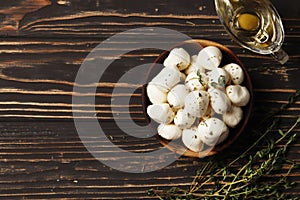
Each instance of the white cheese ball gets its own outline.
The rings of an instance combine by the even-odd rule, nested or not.
[[[181,74],[178,69],[174,68],[168,68],[166,67],[162,69],[159,74],[156,75],[151,81],[151,83],[157,86],[161,91],[166,92],[167,92],[173,87],[180,82],[181,76]]]
[[[196,117],[192,116],[184,109],[179,109],[181,110],[178,110],[174,118],[174,124],[178,126],[179,128],[183,129],[190,128],[193,124],[195,121]]]
[[[244,79],[244,73],[242,67],[235,63],[231,63],[229,64],[228,64],[223,67],[229,75],[232,82],[236,85],[238,85],[242,83]]]
[[[203,67],[208,70],[213,70],[217,68],[220,64],[222,59],[222,54],[220,50],[217,47],[213,46],[207,46],[200,51],[198,55],[197,62],[201,67]]]
[[[171,107],[174,107],[176,109],[182,108],[184,105],[184,97],[188,95],[189,92],[187,88],[182,84],[178,84],[171,89],[167,95],[167,100]]]
[[[165,139],[170,140],[174,140],[180,138],[182,134],[182,130],[180,128],[173,124],[160,124],[157,129],[159,135]]]
[[[191,57],[191,61],[190,64],[186,70],[184,71],[186,75],[190,74],[191,72],[195,72],[197,73],[198,71],[202,73],[205,73],[205,68],[201,67],[197,62],[198,55],[194,55]]]
[[[228,112],[224,113],[222,117],[223,117],[223,121],[224,121],[226,125],[232,128],[233,128],[237,125],[239,124],[243,117],[243,112],[241,108],[236,106],[231,106],[231,108]]]
[[[167,102],[167,93],[163,91],[158,87],[154,84],[153,84],[150,82],[147,86],[147,94],[151,103],[154,104],[163,103]]]
[[[246,106],[250,99],[250,94],[247,88],[243,86],[237,85],[231,85],[226,88],[226,93],[232,103],[237,106]]]
[[[207,92],[202,90],[198,91],[193,91],[188,94],[185,98],[185,110],[191,115],[195,117],[199,117],[203,116],[206,112],[207,108],[209,104],[209,96]]]
[[[230,76],[229,75],[224,69],[221,68],[217,68],[209,72],[208,73],[208,86],[217,88],[215,87],[225,88],[227,84],[230,80]]]
[[[197,152],[199,152],[203,149],[204,145],[199,136],[199,133],[197,131],[197,127],[193,127],[189,129],[184,129],[182,133],[182,141],[185,146],[192,151]]]
[[[210,97],[211,101],[211,105],[215,113],[222,114],[226,113],[230,108],[231,106],[231,102],[225,93],[225,92],[222,91],[218,89],[213,89],[208,90]]]
[[[207,86],[207,78],[205,74],[203,73],[192,72],[186,77],[185,84],[187,88],[189,88],[190,91],[197,90],[206,90]]]
[[[213,117],[206,120],[200,122],[197,131],[198,129],[200,139],[206,144],[209,146],[213,146],[218,144],[225,140],[227,137],[229,133],[229,129],[228,128],[222,120]]]
[[[158,123],[161,123],[168,124],[172,122],[175,116],[175,114],[171,108],[170,108],[169,104],[165,103],[161,103],[163,104],[157,104],[149,105],[147,108],[147,113],[150,117],[152,119]]]
[[[182,48],[175,48],[171,50],[168,56],[164,61],[163,65],[166,67],[170,67],[171,68],[176,67],[181,71],[185,69],[189,66],[190,62],[190,56],[188,52]]]

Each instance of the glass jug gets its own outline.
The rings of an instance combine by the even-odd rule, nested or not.
[[[242,46],[254,52],[261,54],[271,54],[276,60],[282,64],[286,63],[289,58],[287,54],[281,47],[284,40],[284,31],[281,19],[274,6],[270,2],[269,0],[215,0],[215,6],[220,20],[228,33],[233,39],[236,42]]]

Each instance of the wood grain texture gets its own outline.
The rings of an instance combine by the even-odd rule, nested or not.
[[[9,4],[2,2],[0,4],[1,8],[0,12],[1,20],[1,26],[0,30],[3,32],[17,32],[20,28],[19,24],[26,14],[35,12],[36,11],[42,8],[51,4],[51,0],[29,0],[21,1],[23,0],[18,0],[16,1],[10,2]]]
[[[78,70],[90,51],[101,42],[111,36],[131,28],[148,27],[151,34],[151,27],[164,27],[179,31],[195,39],[208,39],[224,44],[235,52],[248,69],[254,86],[254,105],[253,116],[249,123],[249,129],[255,126],[263,114],[258,108],[264,107],[268,110],[275,109],[286,103],[289,96],[299,88],[300,64],[299,46],[300,42],[300,21],[299,17],[300,7],[298,1],[288,1],[272,0],[282,17],[286,35],[283,47],[290,56],[290,60],[282,67],[267,55],[257,55],[236,45],[229,37],[219,22],[212,2],[203,0],[173,1],[159,0],[155,1],[93,0],[84,1],[78,0],[13,0],[0,3],[0,159],[0,199],[157,199],[147,195],[147,190],[153,188],[169,188],[173,186],[186,187],[193,178],[197,169],[204,165],[207,159],[198,159],[183,157],[161,170],[149,173],[134,174],[124,173],[111,169],[95,159],[86,149],[78,135],[73,122],[72,105],[73,112],[80,113],[84,121],[95,117],[92,104],[72,104],[72,95],[83,96],[94,96],[90,93],[79,94],[73,92],[73,86],[89,89],[97,86],[95,97],[96,116],[105,130],[107,137],[118,146],[132,152],[145,152],[159,149],[161,144],[153,137],[143,139],[132,137],[120,131],[113,121],[113,114],[126,125],[129,113],[138,124],[145,125],[145,118],[141,104],[141,85],[125,82],[117,83],[118,79],[127,71],[138,65],[152,62],[160,54],[162,50],[144,49],[109,58],[116,60],[107,70],[99,82],[83,85],[74,82]],[[243,134],[230,148],[225,150],[222,156],[225,162],[237,156],[251,142],[251,136]],[[300,115],[300,101],[298,100],[292,107],[277,117],[281,117],[282,123],[280,127],[284,130]],[[100,137],[87,137],[83,140],[96,149],[105,152],[105,156],[109,157],[111,152],[119,153]],[[296,142],[291,145],[288,156],[299,163],[300,141],[298,137]],[[288,178],[300,184],[300,172],[298,168]],[[112,52],[121,46],[112,42],[110,49],[98,49],[99,52]],[[115,103],[117,99],[131,97],[130,105]],[[284,192],[300,196],[299,184],[293,189]],[[281,176],[287,170],[287,166],[277,172],[274,176]],[[116,86],[121,92],[115,94],[111,93]],[[123,43],[134,41],[134,35]],[[160,37],[172,39],[168,34]],[[295,132],[299,133],[300,128],[296,127]],[[134,95],[129,92],[136,88]],[[119,156],[118,160],[127,159]],[[137,133],[143,135],[145,131]],[[173,156],[171,151],[169,156]]]

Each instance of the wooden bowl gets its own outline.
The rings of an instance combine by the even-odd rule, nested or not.
[[[157,128],[158,124],[156,124],[151,127],[159,141],[163,146],[167,146],[170,150],[181,155],[192,157],[201,157],[210,156],[216,154],[220,152],[232,144],[239,136],[244,130],[249,119],[253,103],[253,90],[252,85],[249,74],[243,64],[238,58],[231,50],[224,46],[218,43],[212,41],[204,40],[189,40],[174,46],[172,49],[177,47],[181,47],[183,48],[192,55],[198,54],[201,49],[207,46],[214,46],[218,47],[221,51],[223,55],[222,61],[220,67],[230,63],[235,63],[239,64],[242,68],[244,72],[244,80],[241,86],[246,86],[249,91],[251,96],[249,102],[246,106],[242,107],[243,113],[243,118],[239,124],[234,128],[229,128],[230,132],[228,137],[226,140],[209,150],[209,152],[206,151],[202,152],[194,152],[186,148],[180,139],[175,143],[169,141],[161,137],[157,133]],[[150,67],[146,77],[146,83],[150,82],[152,78],[158,74],[162,68],[158,67],[157,63],[162,64],[167,57],[170,51],[163,51],[154,62],[154,64]],[[148,123],[150,123],[150,119],[146,112],[147,108],[151,103],[147,95],[146,89],[147,85],[143,85],[142,97],[143,110],[146,117]]]

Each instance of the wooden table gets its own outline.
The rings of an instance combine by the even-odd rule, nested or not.
[[[0,199],[148,199],[155,198],[147,195],[147,190],[154,188],[166,189],[175,186],[187,186],[193,178],[196,171],[205,161],[200,159],[181,157],[175,162],[160,170],[149,173],[127,173],[114,170],[95,159],[86,149],[79,137],[73,122],[72,106],[73,85],[78,70],[85,58],[93,48],[106,39],[125,30],[142,27],[163,27],[178,31],[196,39],[208,39],[224,44],[235,52],[248,69],[253,82],[254,92],[254,109],[248,128],[254,126],[262,113],[255,108],[262,105],[268,110],[280,107],[300,85],[300,56],[299,52],[300,40],[300,2],[292,0],[272,0],[281,15],[286,33],[286,37],[283,46],[290,56],[290,60],[284,65],[277,64],[269,55],[258,55],[242,48],[232,41],[221,26],[215,11],[213,2],[204,0],[172,1],[159,0],[155,1],[93,0],[15,0],[0,2],[0,86],[0,128]],[[157,150],[161,146],[155,138],[140,139],[124,135],[113,125],[111,104],[113,86],[124,88],[124,92],[118,95],[125,96],[127,86],[114,84],[121,75],[135,66],[144,63],[151,63],[159,55],[160,51],[152,50],[130,52],[114,63],[100,80],[96,95],[96,105],[97,117],[105,127],[105,134],[116,144],[133,151]],[[133,117],[141,123],[145,122],[141,104],[141,90],[138,89],[130,104],[130,111]],[[286,129],[300,114],[300,100],[278,117],[283,119],[281,128]],[[230,157],[236,157],[245,143],[243,136],[224,152]],[[299,163],[300,138],[290,146],[289,157]],[[87,105],[74,105],[76,112],[86,113],[91,106]],[[300,182],[300,169],[293,171],[289,178],[293,181]],[[120,118],[124,115],[126,105],[115,105]],[[299,185],[287,192],[299,197],[300,191]],[[89,143],[102,144],[101,139],[89,138]],[[101,152],[108,149],[98,148]],[[116,159],[127,159],[117,156]],[[299,133],[299,126],[295,131]]]

